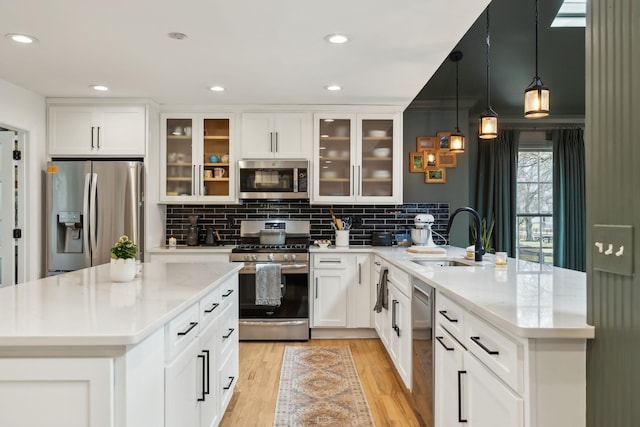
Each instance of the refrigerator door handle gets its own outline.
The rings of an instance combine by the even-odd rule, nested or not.
[[[98,255],[97,248],[98,243],[97,240],[97,219],[96,215],[97,209],[96,210],[97,188],[97,174],[92,172],[90,200],[89,204],[90,224],[89,222],[90,230],[91,248],[92,258],[94,254]],[[93,266],[93,259],[91,264]]]
[[[90,233],[89,224],[89,196],[91,185],[91,174],[86,172],[85,177],[83,193],[83,221],[82,225],[83,229],[82,231],[83,237],[83,249],[85,261],[85,265],[89,266],[91,262],[91,252],[89,244],[89,237]]]

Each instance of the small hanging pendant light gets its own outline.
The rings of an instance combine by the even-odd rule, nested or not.
[[[549,103],[550,91],[542,82],[538,74],[538,0],[535,0],[536,11],[535,16],[535,76],[532,82],[526,89],[524,93],[524,114],[525,118],[541,118],[549,115]]]
[[[459,83],[458,62],[462,59],[463,55],[461,51],[455,51],[450,54],[449,59],[456,63],[456,127],[454,132],[450,135],[449,144],[449,148],[450,152],[455,153],[463,153],[465,149],[465,139],[464,135],[460,132],[459,127],[458,115],[459,91]]]
[[[486,108],[480,117],[479,122],[479,132],[478,137],[482,139],[495,139],[497,136],[497,128],[498,114],[491,108],[490,95],[490,34],[489,11],[489,6],[487,6],[486,13],[486,76],[487,106]]]

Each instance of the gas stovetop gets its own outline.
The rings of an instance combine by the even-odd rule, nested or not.
[[[301,253],[308,252],[309,244],[301,243],[296,243],[275,245],[271,245],[251,243],[242,243],[231,250],[235,253],[270,253],[274,252],[285,253]]]

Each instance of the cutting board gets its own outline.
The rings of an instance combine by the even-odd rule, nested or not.
[[[412,247],[407,248],[407,252],[415,253],[432,254],[446,254],[446,249],[442,248],[434,247],[432,247],[410,246]]]

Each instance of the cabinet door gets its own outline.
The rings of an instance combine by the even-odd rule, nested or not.
[[[197,427],[199,422],[198,399],[202,391],[202,370],[204,357],[198,357],[200,352],[200,340],[195,340],[165,368],[165,427]]]
[[[116,106],[112,107],[101,107],[99,112],[100,122],[96,137],[97,153],[101,155],[110,156],[144,156],[145,152],[146,134],[146,127],[145,108],[141,106]]]
[[[345,270],[330,270],[314,269],[314,299],[313,326],[342,327],[347,327],[347,282],[345,276]]]
[[[198,166],[200,184],[197,189],[201,192],[202,199],[209,202],[216,201],[230,201],[235,200],[234,176],[235,176],[233,145],[233,128],[232,117],[207,117],[202,120],[203,131],[201,149],[201,158],[202,166]]]
[[[205,364],[202,378],[202,383],[199,389],[201,393],[199,397],[200,423],[200,427],[211,427],[217,425],[220,419],[220,400],[218,390],[218,366],[220,362],[217,356],[217,348],[218,322],[213,322],[205,328],[200,337],[200,346],[201,354],[205,359],[200,358],[200,362]]]
[[[279,113],[274,116],[274,130],[275,134],[274,147],[274,153],[276,158],[287,158],[308,159],[311,154],[311,146],[310,142],[311,134],[310,119],[308,113]]]
[[[462,418],[468,419],[468,425],[475,427],[522,427],[524,423],[524,403],[522,398],[516,394],[501,381],[484,365],[469,353],[465,351],[464,358],[465,373],[463,383],[466,390],[463,407],[466,415]]]
[[[360,143],[356,169],[356,195],[361,202],[391,202],[398,201],[400,196],[402,175],[401,168],[402,162],[401,155],[402,151],[400,141],[400,121],[398,115],[379,115],[373,115],[359,116]]]
[[[160,162],[161,177],[160,190],[160,201],[175,202],[195,200],[197,194],[195,188],[197,147],[194,142],[194,127],[196,122],[193,116],[186,115],[162,115],[161,149]]]
[[[243,159],[254,159],[273,158],[275,154],[273,128],[273,118],[272,114],[266,113],[244,113],[242,116],[242,123],[241,144],[242,150],[241,155]]]
[[[407,388],[411,389],[411,370],[412,356],[411,351],[412,339],[411,310],[410,299],[399,291],[394,287],[390,286],[389,291],[389,310],[391,314],[390,329],[390,349],[391,357],[397,369]]]
[[[26,359],[0,358],[0,425],[16,427],[49,426],[82,427],[110,427],[114,425],[114,394],[113,363],[111,358],[30,358]]]
[[[355,115],[343,114],[315,114],[314,119],[314,153],[313,157],[314,165],[313,171],[314,175],[314,200],[318,202],[353,201],[355,194],[355,187],[354,183],[355,173],[356,131],[356,122]]]
[[[371,327],[371,314],[373,305],[370,300],[371,292],[371,279],[370,275],[371,263],[368,253],[354,256],[354,267],[352,270],[347,295],[347,301],[348,305],[347,312],[347,326],[351,328],[367,328]]]
[[[447,427],[465,425],[460,422],[462,415],[460,405],[462,397],[462,390],[460,386],[463,379],[464,372],[463,363],[463,354],[465,350],[446,332],[441,327],[437,327],[434,346],[435,353],[434,410],[435,425],[441,427]]]
[[[391,329],[390,322],[390,311],[384,308],[379,312],[374,312],[373,318],[374,322],[374,325],[379,337],[385,346],[390,353],[390,333]],[[373,300],[372,306],[377,302],[380,284],[379,281],[380,277],[381,263],[380,258],[376,257],[374,261],[374,276],[373,280],[375,281],[374,292],[372,296]]]
[[[86,107],[58,106],[49,106],[48,111],[48,146],[50,155],[91,155],[96,151],[95,130],[99,123],[94,123],[94,113],[93,109]]]

